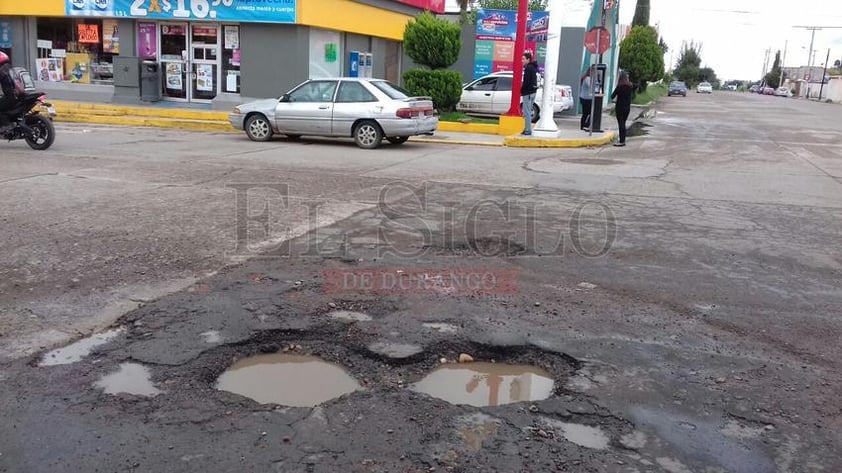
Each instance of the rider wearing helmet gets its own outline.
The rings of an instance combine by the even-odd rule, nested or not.
[[[0,51],[0,88],[3,94],[0,98],[0,111],[6,110],[12,107],[17,101],[17,89],[15,80],[12,74],[12,68],[10,58],[4,52]]]

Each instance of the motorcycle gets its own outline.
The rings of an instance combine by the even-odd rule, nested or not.
[[[51,119],[56,115],[54,107],[46,101],[46,95],[39,92],[25,92],[16,105],[10,109],[0,112],[0,137],[11,141],[23,138],[33,150],[46,150],[52,145],[55,139],[55,129]]]

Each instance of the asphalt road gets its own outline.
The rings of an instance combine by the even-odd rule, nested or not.
[[[838,237],[842,232],[842,124],[839,105],[725,92],[663,99],[654,118],[639,121],[627,147],[577,150],[526,150],[413,143],[371,151],[358,150],[351,143],[317,140],[251,143],[242,136],[109,127],[61,126],[55,147],[41,154],[16,143],[4,144],[0,176],[0,400],[0,471],[693,471],[764,472],[839,471],[842,467],[839,402],[842,296]],[[312,409],[263,405],[214,389],[215,380],[234,359],[282,349],[319,356],[344,367],[365,388]],[[479,360],[534,364],[555,378],[555,393],[547,400],[481,408],[447,403],[406,389],[445,359],[456,360],[464,352]],[[42,352],[114,324],[125,331],[82,361],[60,366],[36,366]],[[145,365],[160,394],[153,397],[105,394],[95,383],[126,361]],[[347,323],[329,316],[335,308],[364,312],[372,319]],[[444,273],[467,276],[467,287],[427,283]],[[411,286],[395,285],[394,274],[418,276]],[[474,275],[490,284],[471,286]]]

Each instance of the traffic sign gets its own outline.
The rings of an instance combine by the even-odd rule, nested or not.
[[[588,51],[593,54],[602,54],[609,49],[611,41],[611,36],[609,31],[603,27],[594,27],[585,34],[585,46]],[[597,49],[597,42],[599,45],[598,51]]]

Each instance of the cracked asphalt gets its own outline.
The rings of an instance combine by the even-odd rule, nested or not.
[[[726,92],[664,99],[625,148],[546,150],[465,147],[416,143],[364,152],[347,142],[320,140],[250,142],[242,136],[76,125],[59,125],[57,142],[49,152],[36,153],[14,143],[4,145],[0,177],[0,399],[0,472],[276,471],[281,472],[832,472],[842,470],[841,280],[842,136],[839,106]],[[273,352],[314,355],[344,368],[362,388],[313,408],[263,404],[215,388],[216,378],[238,359]],[[548,399],[482,407],[455,405],[414,391],[411,386],[439,366],[451,366],[464,353],[479,361],[533,365],[550,373],[556,385]],[[97,382],[128,365],[143,365],[158,395],[106,394]],[[40,366],[46,352],[111,327],[123,328],[117,335],[74,363]]]

